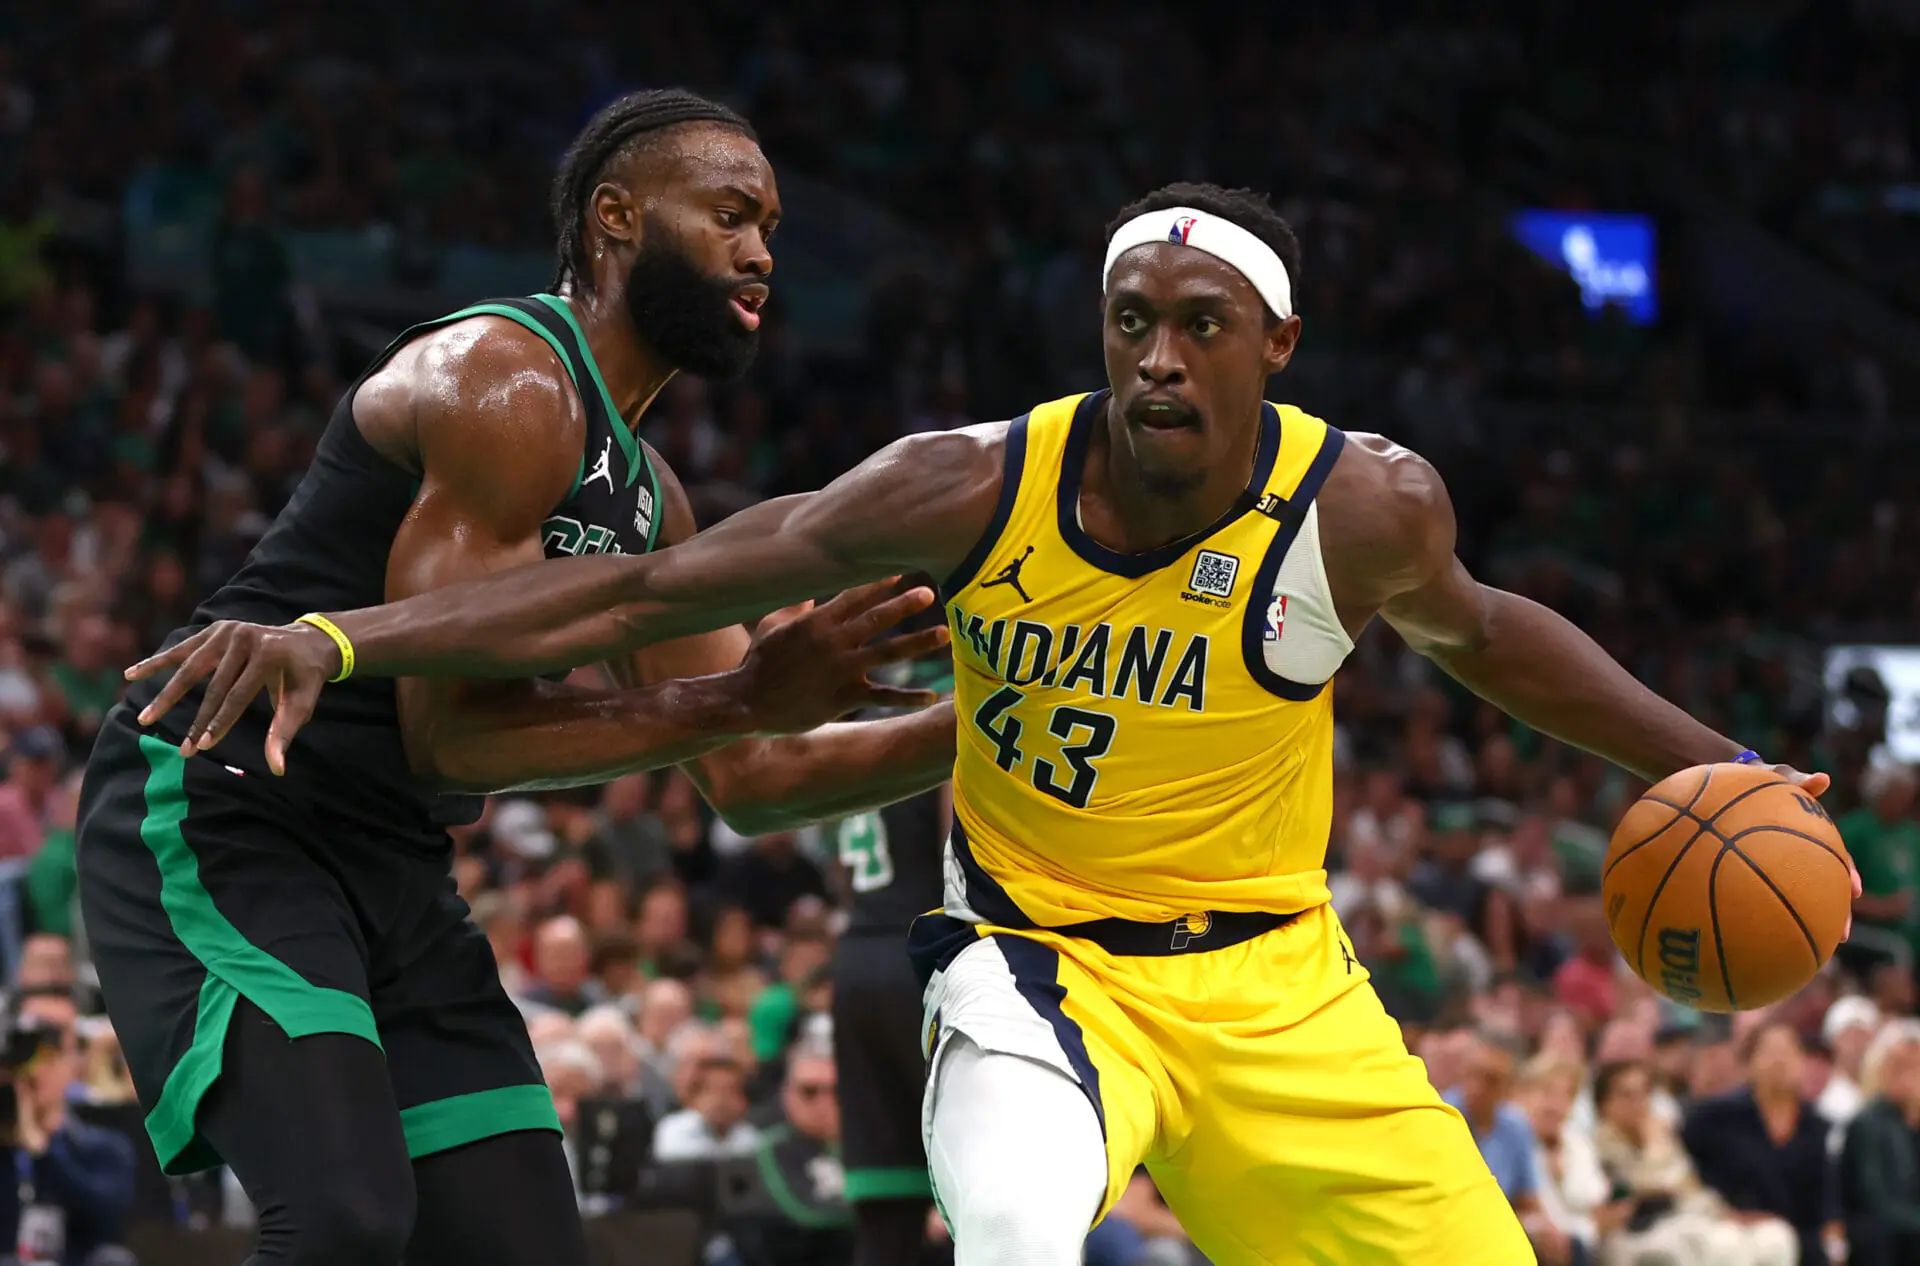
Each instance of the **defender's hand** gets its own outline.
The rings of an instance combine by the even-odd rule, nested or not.
[[[1823,795],[1831,786],[1831,777],[1824,773],[1803,773],[1788,765],[1771,765],[1772,770],[1817,798]],[[1863,890],[1861,877],[1850,855],[1847,855],[1847,864],[1850,876],[1852,898],[1858,899],[1862,894]],[[1850,908],[1842,940],[1850,939],[1852,925],[1852,914]]]
[[[864,708],[924,708],[937,701],[936,692],[901,688],[874,682],[868,675],[884,665],[933,653],[948,644],[945,625],[877,642],[873,640],[893,625],[929,607],[935,601],[933,591],[921,586],[899,594],[897,579],[878,582],[847,591],[816,609],[807,602],[766,617],[751,649],[738,671],[744,698],[755,719],[755,732],[768,735],[799,733]]]
[[[203,700],[180,748],[183,757],[217,745],[263,689],[271,694],[275,712],[265,745],[268,764],[274,775],[284,775],[287,746],[311,716],[322,688],[340,671],[340,651],[326,633],[306,623],[271,626],[220,620],[165,651],[145,659],[125,671],[128,680],[139,680],[171,668],[174,674],[139,717],[141,725],[150,725],[171,710],[197,683],[207,682]]]

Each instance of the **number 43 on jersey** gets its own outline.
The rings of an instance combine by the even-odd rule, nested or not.
[[[1113,716],[1063,703],[1052,710],[1046,727],[1048,734],[1059,741],[1056,759],[1035,755],[1030,762],[1030,780],[1035,789],[1075,808],[1087,808],[1099,777],[1094,762],[1111,750],[1118,724]],[[973,723],[994,744],[996,765],[1011,773],[1029,758],[1022,746],[1025,724],[1010,713],[1025,697],[1022,692],[1008,685],[989,696],[974,713]]]

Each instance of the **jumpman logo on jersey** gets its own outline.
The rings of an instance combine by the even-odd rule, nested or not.
[[[1031,602],[1032,598],[1023,587],[1020,578],[1020,572],[1026,560],[1034,551],[1034,547],[1029,545],[1022,555],[1003,567],[997,576],[990,580],[981,582],[980,587],[986,588],[1004,585],[1011,585],[1025,602]]]
[[[582,487],[596,480],[604,479],[610,493],[616,491],[610,467],[610,455],[612,439],[609,435],[591,473],[583,480]]]
[[[1346,966],[1346,973],[1351,975],[1356,962],[1345,939],[1338,939],[1341,954]]]

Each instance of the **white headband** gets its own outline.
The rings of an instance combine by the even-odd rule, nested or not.
[[[1275,251],[1246,229],[1218,216],[1184,206],[1144,213],[1122,226],[1110,240],[1103,269],[1103,289],[1120,256],[1135,247],[1158,242],[1181,244],[1210,253],[1238,270],[1279,318],[1292,316],[1291,285],[1287,270]]]

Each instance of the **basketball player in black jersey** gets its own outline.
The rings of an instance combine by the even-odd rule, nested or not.
[[[708,799],[742,831],[844,815],[937,786],[952,762],[952,712],[942,707],[866,724],[816,726],[865,706],[924,706],[934,695],[870,683],[868,671],[940,646],[942,628],[868,645],[881,630],[932,602],[930,592],[876,584],[764,627],[757,643],[740,627],[665,643],[608,666],[620,689],[589,689],[568,681],[348,680],[326,694],[293,762],[261,758],[269,719],[263,708],[210,749],[188,742],[195,699],[139,724],[156,691],[145,682],[108,718],[88,768],[78,840],[83,910],[102,985],[163,1165],[175,1174],[227,1162],[260,1210],[256,1266],[586,1266],[586,1252],[554,1110],[516,1010],[449,877],[448,824],[473,820],[489,790],[587,784],[635,770],[682,762]],[[552,198],[561,243],[557,294],[480,305],[405,333],[345,393],[297,494],[242,568],[170,642],[221,619],[280,621],[404,597],[546,557],[647,551],[695,532],[685,492],[632,431],[646,405],[677,369],[725,377],[751,359],[780,207],[772,173],[742,118],[690,94],[658,91],[620,99],[591,122],[566,157]]]
[[[841,1143],[847,1198],[854,1211],[855,1246],[852,1266],[905,1266],[918,1260],[933,1196],[919,1119],[926,1070],[921,1045],[921,987],[907,955],[907,931],[914,918],[943,904],[942,850],[951,822],[951,787],[945,786],[918,796],[845,818],[837,826],[838,855],[852,893],[850,921],[835,950],[832,1024],[842,1118]],[[911,675],[927,688],[947,692],[952,688],[952,663],[944,659],[897,666],[896,675]]]

